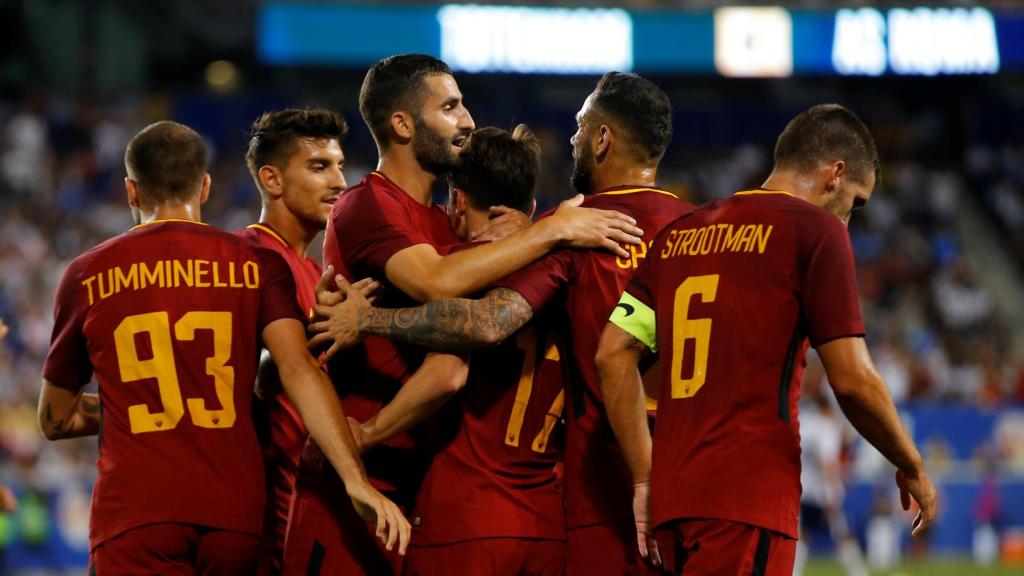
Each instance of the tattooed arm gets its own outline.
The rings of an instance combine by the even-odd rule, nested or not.
[[[497,344],[514,333],[533,317],[532,307],[518,292],[507,288],[494,288],[479,299],[448,299],[432,301],[414,308],[388,309],[371,307],[367,300],[338,282],[347,295],[345,302],[332,306],[317,306],[317,312],[324,320],[311,324],[308,329],[316,334],[310,341],[311,347],[327,341],[333,341],[329,356],[339,349],[355,344],[361,336],[373,335],[437,350],[462,350]]]
[[[43,435],[50,440],[79,437],[98,434],[101,408],[98,395],[81,392],[73,393],[44,379],[38,407],[38,419]]]

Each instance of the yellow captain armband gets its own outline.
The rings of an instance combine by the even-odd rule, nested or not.
[[[612,313],[609,321],[625,331],[643,343],[653,352],[657,352],[656,322],[654,310],[627,292],[624,292]]]

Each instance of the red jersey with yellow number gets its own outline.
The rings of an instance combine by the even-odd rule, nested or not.
[[[639,264],[649,254],[648,245],[663,226],[691,209],[692,205],[663,190],[650,188],[622,187],[587,197],[582,206],[599,209],[616,210],[633,217],[644,231],[643,246],[629,247],[631,257],[623,259],[605,251],[558,250],[503,280],[498,285],[517,290],[537,312],[557,298],[568,315],[565,356],[571,359],[566,362],[567,420],[565,455],[565,477],[568,527],[575,528],[612,520],[624,521],[632,518],[632,478],[623,460],[603,407],[594,361],[600,336],[623,289]]]
[[[562,488],[555,472],[564,399],[557,333],[543,325],[544,319],[537,317],[498,347],[473,352],[466,386],[447,404],[437,423],[442,446],[432,459],[417,498],[412,517],[415,542],[424,545],[441,545],[482,538],[565,539]]]
[[[429,244],[438,249],[459,242],[452,232],[444,207],[437,205],[424,205],[417,202],[380,172],[372,172],[342,194],[334,205],[325,235],[324,266],[330,265],[351,281],[372,277],[381,283],[375,306],[394,308],[419,305],[388,281],[385,272],[385,264],[397,252],[418,244]],[[366,337],[362,344],[337,354],[329,364],[329,372],[341,396],[346,415],[364,421],[377,413],[381,407],[390,401],[403,383],[423,362],[425,349],[376,337]],[[364,454],[363,460],[372,483],[379,489],[397,493],[400,500],[411,500],[422,475],[423,465],[415,450],[415,443],[408,433],[389,440]]]
[[[283,549],[286,528],[291,497],[302,452],[308,433],[296,409],[284,392],[278,379],[267,382],[256,382],[265,408],[262,434],[268,497],[264,533],[272,539],[277,550]],[[236,231],[235,234],[281,255],[290,268],[296,287],[295,301],[307,318],[313,316],[313,308],[316,303],[316,285],[322,272],[320,265],[311,258],[302,256],[293,248],[269,225],[261,223]]]
[[[90,537],[92,548],[134,527],[155,522],[181,522],[259,535],[263,523],[264,475],[261,455],[250,412],[262,329],[277,319],[300,319],[291,272],[279,255],[221,230],[191,221],[159,221],[136,227],[78,257],[66,268],[56,295],[53,338],[42,376],[57,386],[76,393],[96,374],[102,409],[97,478],[93,493]]]
[[[709,203],[672,223],[661,232],[622,300],[640,316],[651,310],[663,371],[653,449],[652,512],[655,526],[677,518],[721,519],[755,525],[796,538],[800,490],[800,443],[797,403],[808,340],[816,346],[834,339],[863,335],[852,251],[845,225],[830,212],[783,192],[751,191]],[[613,321],[622,326],[618,309]]]

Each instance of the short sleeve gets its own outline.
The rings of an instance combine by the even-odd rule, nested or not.
[[[369,187],[351,192],[359,195],[343,210],[336,211],[333,228],[342,259],[352,268],[363,268],[382,277],[387,262],[395,253],[412,246],[422,244],[432,244],[431,239],[414,220],[407,207],[384,192]]]
[[[43,368],[43,377],[54,385],[72,392],[76,393],[90,382],[93,372],[93,366],[89,356],[87,340],[84,331],[84,324],[88,303],[82,290],[81,275],[82,266],[75,260],[64,272],[56,293],[54,311],[54,324],[50,347]]]
[[[276,320],[284,318],[295,318],[305,323],[305,319],[297,304],[295,282],[290,268],[282,256],[273,250],[258,247],[255,251],[260,263],[262,282],[260,288],[260,308],[258,322],[259,334],[268,325]]]
[[[609,321],[625,331],[644,344],[653,352],[658,352],[657,339],[657,329],[655,308],[656,302],[652,292],[650,279],[651,269],[654,265],[654,259],[644,259],[624,291],[612,313]]]
[[[861,315],[853,254],[847,230],[838,219],[828,216],[829,220],[823,228],[823,232],[810,254],[801,289],[802,312],[810,340],[815,347],[838,338],[864,335],[865,331]]]
[[[495,283],[495,287],[502,287],[514,290],[524,297],[535,312],[540,311],[565,286],[576,276],[577,264],[574,252],[566,248],[555,251],[499,281]]]

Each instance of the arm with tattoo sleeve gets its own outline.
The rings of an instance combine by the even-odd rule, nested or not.
[[[433,301],[414,308],[388,309],[371,307],[370,302],[346,283],[343,279],[339,279],[339,286],[346,295],[345,301],[331,306],[317,305],[316,310],[322,320],[310,324],[309,329],[314,335],[308,345],[315,346],[327,342],[333,343],[325,356],[330,357],[336,351],[354,344],[363,336],[372,335],[416,345],[435,350],[463,350],[497,344],[518,330],[533,317],[533,309],[523,296],[510,288],[494,288],[478,299],[446,299]]]
[[[374,335],[405,342],[433,349],[458,350],[497,344],[518,330],[532,318],[533,310],[527,301],[516,291],[506,288],[495,288],[479,299],[449,299],[433,301],[415,308],[391,309],[369,308],[360,310],[358,318],[359,333],[363,335]]]

